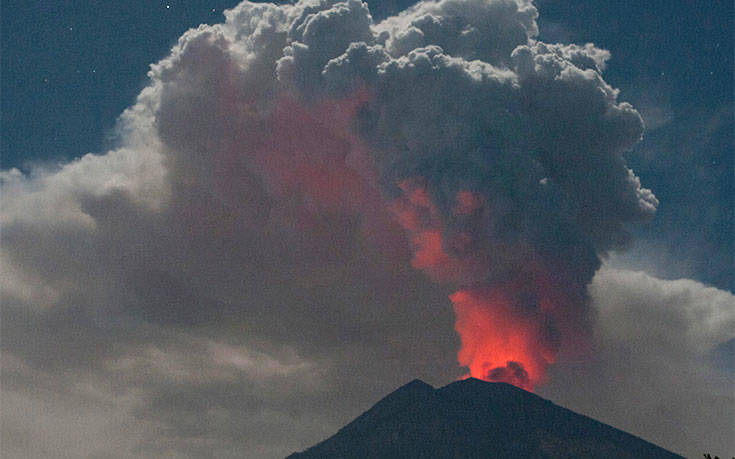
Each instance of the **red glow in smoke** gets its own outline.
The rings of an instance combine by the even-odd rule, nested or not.
[[[546,369],[555,359],[560,346],[560,336],[570,331],[574,324],[574,313],[566,305],[573,302],[556,287],[560,280],[552,280],[541,263],[527,259],[524,273],[516,273],[514,280],[501,283],[495,282],[483,285],[482,272],[487,270],[488,261],[476,256],[473,249],[474,240],[471,232],[455,229],[448,238],[437,206],[433,201],[421,176],[402,180],[398,185],[404,194],[391,202],[390,207],[396,219],[409,235],[413,251],[412,266],[424,271],[435,281],[461,284],[468,283],[482,286],[462,289],[450,296],[456,315],[456,330],[462,339],[457,361],[469,370],[469,376],[489,381],[507,382],[527,390],[544,381]],[[487,206],[484,197],[479,193],[463,190],[456,194],[451,212],[462,218],[469,218]]]
[[[484,380],[507,382],[531,391],[536,384],[543,381],[546,367],[554,361],[554,349],[544,340],[545,330],[537,317],[518,312],[522,307],[514,303],[512,297],[498,288],[483,288],[456,291],[450,298],[453,304],[456,316],[455,328],[461,337],[461,348],[458,354],[459,363],[469,369],[469,376]]]
[[[265,136],[258,150],[258,160],[266,174],[269,185],[276,194],[300,194],[309,207],[330,211],[353,211],[364,208],[367,202],[381,201],[374,170],[370,166],[364,146],[352,133],[351,124],[356,112],[368,99],[367,91],[362,89],[343,99],[328,100],[309,107],[292,97],[282,97],[265,123],[271,128],[263,131]]]
[[[295,219],[296,231],[307,235],[320,234],[322,214],[345,213],[360,217],[363,235],[373,244],[383,246],[384,253],[395,253],[397,247],[389,248],[385,243],[394,239],[395,222],[391,225],[368,149],[351,130],[357,109],[369,99],[367,91],[359,90],[349,97],[309,105],[290,97],[283,97],[263,119],[263,126],[268,126],[250,139],[253,151],[252,164],[271,195],[290,198],[284,202],[300,202]],[[491,381],[505,381],[528,390],[543,381],[546,367],[555,360],[556,341],[549,338],[549,317],[563,316],[562,297],[548,293],[556,290],[546,288],[535,268],[533,286],[537,299],[529,310],[514,293],[524,289],[523,282],[463,289],[450,296],[456,315],[456,329],[461,338],[462,346],[458,354],[459,363],[469,369],[469,376]],[[443,224],[441,213],[422,177],[412,177],[397,183],[403,194],[387,203],[394,221],[406,231],[412,250],[412,265],[428,274],[434,281],[462,285],[482,283],[488,260],[476,255],[474,235],[471,227],[454,226],[448,231]],[[463,221],[472,221],[487,205],[482,194],[467,190],[458,192],[449,211]]]
[[[370,93],[364,86],[344,98],[309,101],[303,101],[292,95],[283,95],[265,110],[259,113],[258,127],[249,129],[238,144],[248,147],[249,168],[259,179],[273,202],[269,217],[279,229],[286,226],[308,246],[307,240],[321,240],[320,252],[329,252],[332,248],[329,243],[330,232],[325,230],[325,216],[349,216],[358,221],[360,238],[384,257],[387,265],[398,259],[403,260],[409,256],[407,245],[399,226],[386,206],[381,190],[375,165],[367,147],[354,132],[353,123],[361,107],[370,100]]]
[[[455,214],[462,215],[468,215],[473,213],[479,209],[484,205],[484,198],[480,194],[465,190],[461,190],[456,195],[456,204],[453,210]]]
[[[413,177],[401,181],[398,185],[403,192],[402,196],[393,200],[389,206],[397,222],[407,231],[413,250],[412,267],[425,271],[434,281],[443,282],[455,280],[461,276],[461,263],[455,258],[449,255],[444,248],[445,236],[442,227],[438,209],[431,199],[426,189],[423,178],[419,177]]]

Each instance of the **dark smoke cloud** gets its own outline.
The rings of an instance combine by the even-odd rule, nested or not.
[[[562,343],[542,342],[541,347],[578,346],[576,337],[589,328],[586,289],[607,250],[624,247],[629,239],[624,224],[646,219],[654,213],[657,201],[626,166],[622,154],[641,138],[644,122],[629,104],[616,102],[617,92],[600,77],[609,53],[591,46],[549,45],[535,41],[535,10],[531,4],[511,2],[469,2],[461,11],[454,2],[422,3],[376,26],[376,40],[351,45],[345,54],[331,61],[322,72],[328,88],[336,88],[338,96],[365,83],[372,96],[358,113],[358,128],[375,158],[386,196],[399,200],[398,218],[413,240],[414,266],[427,272],[434,279],[465,288],[510,283],[538,284],[527,293],[538,298],[518,305],[544,315],[539,321],[563,336]],[[548,293],[539,291],[543,282],[558,286],[552,313],[542,311]],[[477,205],[456,210],[463,196],[472,196]],[[494,307],[485,301],[483,308]]]
[[[511,361],[507,361],[506,366],[493,368],[488,374],[488,378],[492,380],[496,380],[509,381],[518,386],[523,386],[529,383],[529,374],[519,362]]]
[[[493,311],[477,293],[491,292],[509,305],[503,319],[539,333],[541,347],[532,351],[541,368],[581,330],[616,330],[614,321],[590,322],[587,288],[607,251],[626,246],[626,225],[652,216],[657,201],[626,166],[623,155],[642,135],[641,117],[600,77],[609,53],[594,47],[538,43],[535,7],[528,1],[444,0],[420,3],[378,23],[363,2],[306,1],[291,5],[243,3],[226,13],[226,23],[187,31],[166,59],[151,66],[148,85],[119,120],[120,148],[24,175],[16,170],[2,171],[2,344],[3,448],[21,457],[59,452],[66,456],[148,457],[279,457],[322,439],[397,385],[416,377],[440,385],[460,376],[453,311],[468,297],[467,313]],[[510,357],[487,369],[497,378],[524,381],[532,372]],[[705,351],[671,333],[671,339],[698,357],[728,338],[720,331],[727,312],[714,318],[719,341]],[[697,285],[686,285],[693,303],[714,293]],[[611,412],[626,413],[625,396],[609,397]],[[611,297],[604,288],[591,291],[594,304],[607,305]],[[641,286],[627,303],[637,310],[648,291]],[[643,363],[634,360],[628,379],[646,375]],[[612,335],[600,355],[624,342],[625,336]],[[711,425],[702,420],[692,431],[706,431]],[[613,359],[610,372],[625,366]],[[725,304],[733,297],[718,291]],[[662,432],[664,446],[672,432]]]

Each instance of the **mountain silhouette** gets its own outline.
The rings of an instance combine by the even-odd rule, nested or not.
[[[678,458],[682,457],[620,430],[558,406],[536,395],[506,383],[492,383],[470,378],[436,389],[423,381],[415,380],[394,391],[329,438],[303,452],[290,455],[288,459],[333,458],[593,458],[597,459],[652,458]]]

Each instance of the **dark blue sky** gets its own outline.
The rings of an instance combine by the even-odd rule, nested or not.
[[[629,163],[641,178],[643,184],[653,190],[660,201],[658,212],[652,224],[636,228],[636,244],[624,257],[641,268],[667,278],[689,277],[733,291],[733,202],[735,198],[733,162],[733,1],[629,1],[539,0],[541,38],[550,41],[593,42],[613,53],[605,76],[606,80],[621,90],[621,99],[630,101],[641,111],[649,126],[643,141],[628,155]]]
[[[237,3],[232,0],[218,0],[206,2],[135,0],[126,2],[43,0],[21,1],[3,1],[2,13],[2,167],[24,166],[27,161],[68,159],[89,152],[101,152],[118,115],[132,103],[145,82],[148,65],[163,57],[184,31],[201,23],[213,23],[223,21],[222,10]]]
[[[733,1],[639,1],[539,0],[541,39],[547,41],[592,42],[613,52],[605,78],[621,90],[621,99],[631,101],[643,114],[651,128],[628,159],[646,186],[652,188],[661,202],[657,218],[649,225],[634,229],[639,239],[625,260],[667,278],[689,277],[727,289],[733,290]],[[117,116],[130,104],[144,85],[148,65],[165,56],[178,37],[189,27],[222,21],[222,9],[236,5],[236,0],[188,1],[32,1],[5,0],[2,5],[2,118],[1,159],[3,168],[18,167],[26,171],[32,162],[63,161],[88,153],[106,150]],[[396,11],[408,3],[399,0],[370,5],[376,17]]]

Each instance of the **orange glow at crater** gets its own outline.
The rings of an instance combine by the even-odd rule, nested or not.
[[[449,200],[446,211],[460,218],[460,225],[446,225],[444,216],[429,190],[425,178],[417,176],[401,180],[396,184],[402,193],[388,203],[396,222],[406,231],[413,252],[412,266],[423,271],[435,282],[464,286],[450,296],[456,316],[455,329],[462,340],[458,356],[459,365],[469,368],[467,376],[489,381],[506,382],[530,391],[545,381],[546,370],[555,360],[563,345],[566,355],[585,348],[585,297],[563,269],[535,255],[526,255],[505,268],[503,275],[488,276],[493,270],[493,258],[474,251],[477,238],[485,235],[473,232],[473,222],[484,212],[489,212],[489,204],[480,193],[464,190],[455,193],[453,202]]]
[[[450,296],[456,315],[455,328],[461,337],[461,348],[458,354],[458,362],[469,369],[469,376],[489,381],[506,382],[530,391],[537,384],[544,381],[545,368],[554,361],[554,346],[544,339],[546,333],[544,329],[542,315],[520,312],[523,308],[514,303],[511,295],[499,288],[484,288],[460,290]]]

